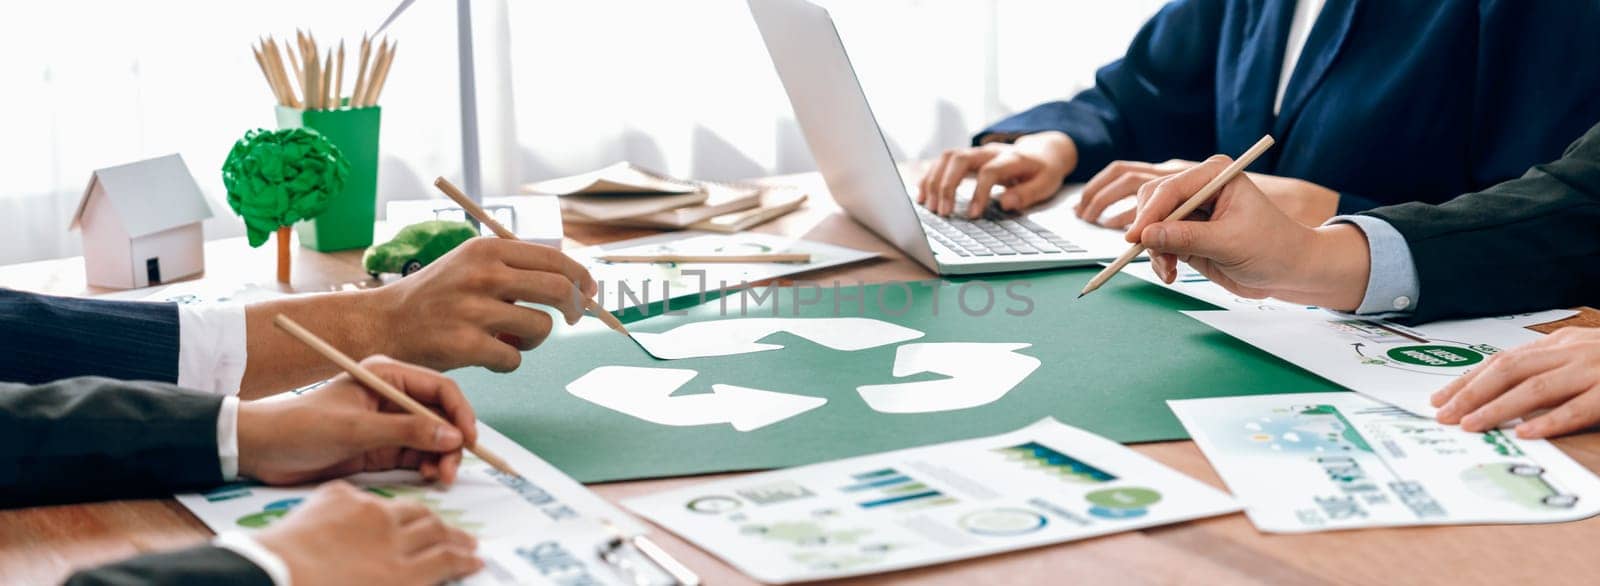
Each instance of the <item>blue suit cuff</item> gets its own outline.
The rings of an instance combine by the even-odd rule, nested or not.
[[[1376,217],[1356,215],[1341,215],[1331,219],[1323,225],[1342,223],[1353,224],[1364,233],[1368,242],[1370,267],[1365,295],[1355,314],[1384,318],[1397,318],[1409,315],[1418,302],[1420,295],[1419,277],[1407,241],[1391,224]]]

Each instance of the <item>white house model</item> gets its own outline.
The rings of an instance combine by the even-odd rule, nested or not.
[[[95,171],[78,205],[69,229],[81,229],[87,281],[90,285],[111,288],[139,288],[172,281],[201,272],[204,268],[202,221],[212,216],[210,206],[178,153]]]

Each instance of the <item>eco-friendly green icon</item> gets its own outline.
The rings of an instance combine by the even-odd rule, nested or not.
[[[1118,509],[1142,509],[1159,502],[1162,498],[1160,493],[1152,489],[1141,487],[1124,487],[1094,491],[1084,496],[1091,503],[1102,507]]]
[[[1406,364],[1431,367],[1454,368],[1469,366],[1483,361],[1485,356],[1477,351],[1455,346],[1437,345],[1412,345],[1389,348],[1385,354],[1391,359]]]

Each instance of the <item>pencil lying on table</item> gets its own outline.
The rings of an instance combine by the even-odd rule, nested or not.
[[[600,261],[615,263],[660,263],[664,262],[683,263],[806,263],[811,261],[811,255],[807,253],[770,253],[764,254],[729,255],[697,255],[675,254],[643,255],[604,255],[596,257]]]
[[[1213,195],[1238,175],[1264,152],[1274,144],[1274,139],[1269,135],[1265,135],[1256,143],[1180,206],[1166,217],[1164,221],[1173,221],[1182,219],[1188,216],[1211,199]],[[1125,252],[1088,282],[1077,297],[1081,298],[1097,289],[1135,258],[1147,249],[1142,243],[1133,245]]]
[[[434,183],[437,188],[461,207],[466,213],[491,230],[500,238],[512,240],[520,240],[515,234],[503,226],[458,188],[443,177],[438,177]],[[583,301],[584,307],[612,329],[631,338],[631,335],[623,324],[617,318],[591,298],[585,297]]]
[[[351,358],[285,315],[279,314],[272,319],[278,327],[312,348],[339,366],[360,382],[412,414],[426,417],[440,424],[453,425],[435,412],[424,406]],[[474,444],[465,449],[501,472],[521,477],[507,462],[487,448]]]

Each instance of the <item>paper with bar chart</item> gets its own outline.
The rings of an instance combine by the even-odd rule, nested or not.
[[[1168,402],[1213,466],[1243,504],[1251,521],[1262,531],[1287,533],[1388,526],[1500,523],[1549,523],[1588,518],[1600,512],[1600,479],[1545,440],[1521,440],[1506,432],[1469,433],[1353,393],[1310,393],[1179,400]]]
[[[486,568],[462,583],[466,586],[502,584],[625,584],[630,582],[595,557],[596,546],[619,531],[630,536],[643,532],[643,526],[544,461],[487,426],[479,424],[479,443],[501,455],[522,477],[504,474],[470,454],[465,457],[453,486],[443,487],[423,483],[414,471],[398,471],[358,474],[345,480],[375,496],[386,499],[413,500],[424,504],[446,523],[476,536]],[[275,487],[236,482],[204,493],[179,494],[175,498],[215,532],[264,530],[295,510],[316,487]]]
[[[996,436],[907,449],[712,482],[625,501],[623,505],[699,545],[753,577],[772,584],[840,578],[933,564],[1228,513],[1239,509],[1228,496],[1102,437],[1047,419],[1017,431]]]

